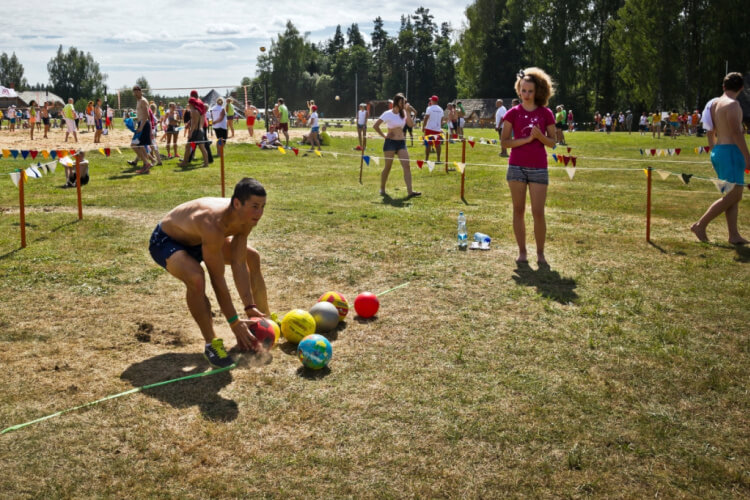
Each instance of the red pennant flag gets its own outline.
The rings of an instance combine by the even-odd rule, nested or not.
[[[195,142],[191,142],[190,145],[192,150],[194,151],[196,148],[196,144]]]
[[[423,160],[417,160],[416,162],[419,168],[422,169],[424,162]]]
[[[256,143],[256,144],[258,148],[262,148],[262,144],[260,143]]]
[[[293,152],[294,152],[295,156],[298,156],[299,150],[298,148],[292,148]]]
[[[474,148],[475,142],[476,141],[471,141],[472,140],[468,141],[468,142],[472,148]]]
[[[70,155],[73,155],[73,157],[76,153],[77,152],[73,149],[69,150]]]
[[[680,148],[676,148],[675,151],[676,155],[679,155],[681,151],[681,149]]]
[[[111,152],[110,148],[105,148],[104,151],[105,151],[105,155],[108,157],[109,157]]]
[[[652,149],[650,150],[651,156],[655,156],[656,154],[656,149]]]
[[[711,149],[711,147],[710,146],[706,146],[705,148],[704,146],[704,151],[707,153],[709,153]]]
[[[563,160],[566,167],[567,166],[571,158],[570,156],[563,156]]]
[[[571,151],[571,147],[567,147],[567,152],[570,153]]]
[[[30,154],[33,160],[34,159],[35,159],[38,154],[38,151],[34,150],[32,150],[31,149]]]
[[[451,138],[453,139],[457,139],[458,138],[458,134],[451,134]]]
[[[59,150],[57,151],[58,157],[63,158],[67,156],[67,152],[64,150]]]
[[[575,168],[576,164],[577,157],[573,156],[571,158],[572,163]]]

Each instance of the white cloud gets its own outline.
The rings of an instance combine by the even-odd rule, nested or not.
[[[196,41],[192,42],[184,43],[179,49],[200,49],[218,51],[232,51],[240,49],[236,44],[228,41],[217,42]]]
[[[114,34],[112,38],[126,43],[143,43],[151,41],[154,38],[150,35],[139,31],[132,30],[126,32]]]
[[[240,26],[228,23],[224,23],[220,24],[212,24],[207,27],[206,33],[212,35],[230,35],[239,34],[243,31]]]

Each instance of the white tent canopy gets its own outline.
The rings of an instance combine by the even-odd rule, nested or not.
[[[1,86],[0,87],[0,97],[7,98],[17,98],[18,96],[14,89],[8,88]]]

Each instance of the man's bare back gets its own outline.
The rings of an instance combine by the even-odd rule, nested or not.
[[[162,229],[170,236],[176,240],[186,245],[193,246],[202,244],[208,239],[230,236],[238,233],[231,231],[222,224],[222,217],[229,206],[229,198],[205,197],[181,204],[168,213],[161,222]]]
[[[711,108],[712,117],[716,139],[716,144],[735,144],[735,134],[738,133],[742,136],[742,111],[739,102],[724,95],[716,100]]]

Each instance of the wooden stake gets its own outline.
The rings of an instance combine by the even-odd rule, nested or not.
[[[82,220],[82,209],[81,186],[80,163],[80,158],[78,154],[76,154],[76,182],[77,196],[78,218],[80,220]]]
[[[650,243],[651,221],[652,187],[652,167],[647,167],[647,203],[646,226],[646,241]]]
[[[466,151],[466,141],[464,138],[462,141],[462,163],[464,164],[464,168],[462,173],[461,176],[461,199],[464,199],[465,176]]]
[[[25,249],[26,245],[25,215],[24,187],[24,171],[18,170],[20,172],[21,176],[19,180],[19,197],[20,217],[21,239],[21,247]]]
[[[221,196],[225,198],[225,174],[224,151],[224,140],[219,138],[217,147],[219,152],[220,160],[221,182]]]

